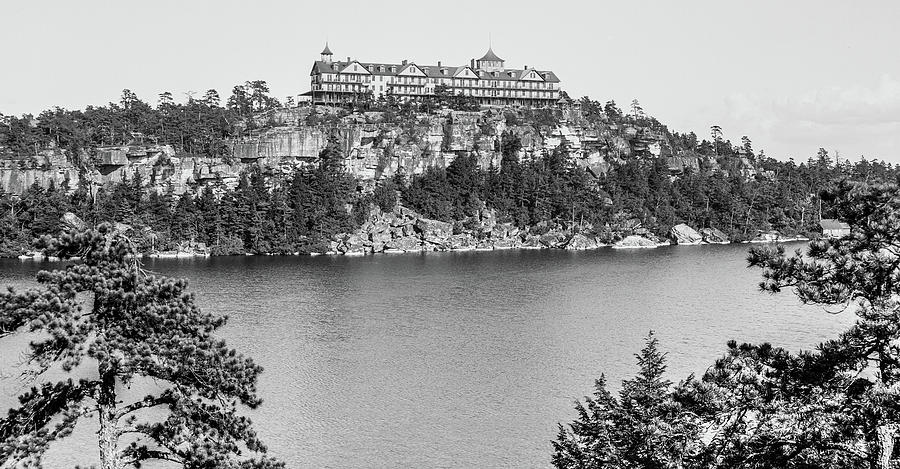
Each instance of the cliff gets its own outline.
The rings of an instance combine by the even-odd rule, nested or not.
[[[346,170],[370,186],[375,181],[402,171],[408,175],[421,173],[430,166],[446,166],[461,154],[474,154],[483,168],[500,165],[501,136],[506,131],[518,136],[522,144],[518,158],[526,161],[565,144],[576,163],[597,177],[606,173],[612,163],[632,158],[664,158],[671,174],[676,175],[688,169],[719,165],[714,159],[673,150],[665,129],[659,126],[587,121],[577,107],[553,111],[507,110],[485,110],[474,112],[443,110],[399,116],[393,113],[362,112],[338,116],[330,108],[300,107],[272,111],[245,122],[241,136],[228,142],[228,156],[216,158],[176,153],[172,146],[134,144],[85,150],[77,159],[64,150],[51,147],[31,156],[0,159],[0,189],[19,194],[35,183],[44,187],[66,183],[73,189],[81,182],[99,186],[139,174],[150,185],[149,190],[193,193],[203,187],[218,184],[234,187],[241,171],[251,166],[259,166],[271,174],[285,173],[298,166],[314,164],[330,137],[337,138],[343,150]],[[726,169],[750,176],[756,171],[749,160],[738,160]],[[76,160],[86,163],[76,166]]]

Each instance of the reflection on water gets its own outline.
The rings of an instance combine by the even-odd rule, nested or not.
[[[302,257],[250,257],[149,261],[148,268],[173,276],[188,277],[202,307],[231,317],[221,335],[266,368],[259,387],[265,404],[251,415],[273,454],[294,467],[547,467],[556,423],[573,419],[572,400],[589,393],[594,379],[604,372],[613,384],[634,373],[634,357],[649,329],[656,331],[670,361],[670,380],[701,372],[723,351],[726,340],[767,341],[793,349],[808,348],[841,330],[853,317],[828,315],[814,308],[802,307],[788,294],[773,296],[757,292],[759,272],[745,269],[746,246],[691,246],[632,251],[606,249],[586,252],[518,251],[384,255],[360,258]],[[89,462],[93,449],[73,448],[91,444],[88,425],[68,447],[55,448],[50,467]],[[0,262],[0,283],[25,284],[38,268],[33,263]],[[0,349],[0,366],[6,367],[15,347],[6,340]],[[0,399],[9,406],[13,387],[8,380],[0,382]]]

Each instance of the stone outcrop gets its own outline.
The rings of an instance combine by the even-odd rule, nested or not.
[[[643,236],[635,235],[630,235],[619,241],[614,244],[612,248],[622,249],[645,248],[657,248],[661,243]]]
[[[84,230],[88,225],[78,216],[71,212],[66,212],[61,218],[61,222],[64,227],[69,230],[78,231]]]
[[[376,181],[402,171],[407,175],[420,174],[431,166],[446,167],[459,155],[474,155],[482,168],[501,165],[500,140],[505,131],[516,135],[522,143],[518,156],[521,161],[537,158],[565,143],[575,163],[597,177],[606,173],[612,165],[628,158],[659,158],[672,153],[665,134],[646,127],[589,121],[575,108],[563,109],[542,117],[523,109],[489,109],[472,112],[441,110],[431,114],[419,113],[399,117],[377,112],[360,112],[339,117],[335,109],[318,106],[274,110],[255,118],[255,128],[246,127],[229,145],[229,156],[221,158],[179,154],[171,146],[133,142],[127,145],[94,148],[75,156],[58,147],[44,149],[31,156],[4,155],[0,146],[0,188],[7,192],[21,193],[35,183],[45,188],[52,184],[60,186],[66,181],[72,191],[84,177],[94,187],[140,175],[151,190],[195,193],[205,187],[234,187],[242,170],[256,166],[273,175],[284,174],[299,166],[314,165],[331,137],[336,139],[344,155],[344,165],[347,171],[370,186]],[[687,168],[694,170],[700,166],[700,157],[689,152],[666,158],[672,175],[679,174]],[[733,161],[724,170],[750,174],[754,171],[750,161]],[[704,160],[702,165],[716,168],[720,164],[714,160]],[[86,171],[80,171],[74,161],[87,162]]]
[[[704,240],[701,234],[686,224],[679,224],[671,227],[669,234],[671,239],[678,245],[694,245],[699,244]]]
[[[565,245],[565,249],[570,250],[579,250],[596,249],[599,245],[596,239],[597,238],[585,236],[584,234],[578,233],[571,237]]]
[[[780,237],[780,233],[776,231],[770,231],[766,232],[761,232],[748,242],[752,243],[773,243],[779,241]]]
[[[723,232],[715,228],[704,228],[700,230],[700,233],[704,243],[711,244],[727,244],[731,242],[727,235]]]
[[[401,206],[388,214],[375,209],[359,229],[353,233],[337,235],[330,243],[328,253],[352,255],[387,252],[457,251],[478,250],[495,250],[525,248],[541,249],[550,248],[577,250],[595,249],[604,246],[592,232],[573,233],[559,226],[540,225],[540,233],[521,229],[510,223],[498,223],[492,210],[482,209],[478,215],[456,223],[451,223],[429,219]]]

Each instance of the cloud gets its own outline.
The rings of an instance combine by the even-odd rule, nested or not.
[[[769,154],[778,158],[796,157],[801,159],[814,154],[817,148],[822,147],[856,157],[861,155],[900,163],[900,82],[889,75],[885,75],[870,85],[858,84],[843,87],[837,86],[810,90],[798,95],[765,98],[757,95],[738,93],[724,99],[725,115],[723,126],[741,130],[752,137],[758,148],[765,148]]]
[[[784,119],[826,125],[836,125],[859,124],[864,125],[894,123],[900,122],[900,82],[885,74],[874,87],[856,85],[849,87],[831,87],[806,93],[798,97],[779,100],[775,105],[775,112]]]

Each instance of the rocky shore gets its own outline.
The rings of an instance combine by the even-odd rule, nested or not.
[[[618,230],[597,232],[591,227],[568,228],[561,225],[543,222],[522,230],[511,223],[498,221],[493,210],[482,209],[478,215],[453,223],[426,218],[412,210],[398,205],[391,213],[375,208],[360,228],[352,233],[338,234],[329,242],[327,251],[308,253],[312,255],[336,255],[359,256],[366,254],[451,251],[486,251],[516,249],[560,249],[581,251],[607,247],[615,249],[643,249],[674,245],[694,245],[727,244],[732,242],[725,233],[715,228],[704,228],[697,230],[685,224],[678,224],[670,229],[667,238],[659,238],[637,223],[626,224]],[[181,258],[210,257],[210,250],[202,243],[184,243],[175,250],[144,253],[143,258]],[[775,231],[759,233],[755,238],[742,243],[767,243],[809,241],[805,236],[785,236]],[[66,213],[61,220],[64,225],[73,228],[82,228],[87,225],[72,213]],[[36,251],[32,251],[18,257],[22,260],[54,261],[59,259]],[[132,230],[130,226],[117,223],[114,230],[125,232]]]
[[[352,233],[336,235],[330,242],[327,251],[312,253],[316,255],[361,255],[383,253],[450,251],[479,251],[513,249],[551,249],[586,250],[608,247],[620,249],[656,248],[660,246],[677,245],[726,244],[732,242],[725,233],[715,228],[694,229],[684,224],[674,225],[666,239],[659,238],[638,224],[611,232],[607,230],[598,232],[591,227],[568,227],[544,222],[532,227],[522,229],[508,222],[499,222],[492,210],[482,209],[478,215],[453,223],[426,218],[404,207],[397,207],[394,211],[386,213],[376,209],[359,229]],[[748,242],[772,242],[804,240],[806,238],[787,238],[774,231],[761,234]]]

